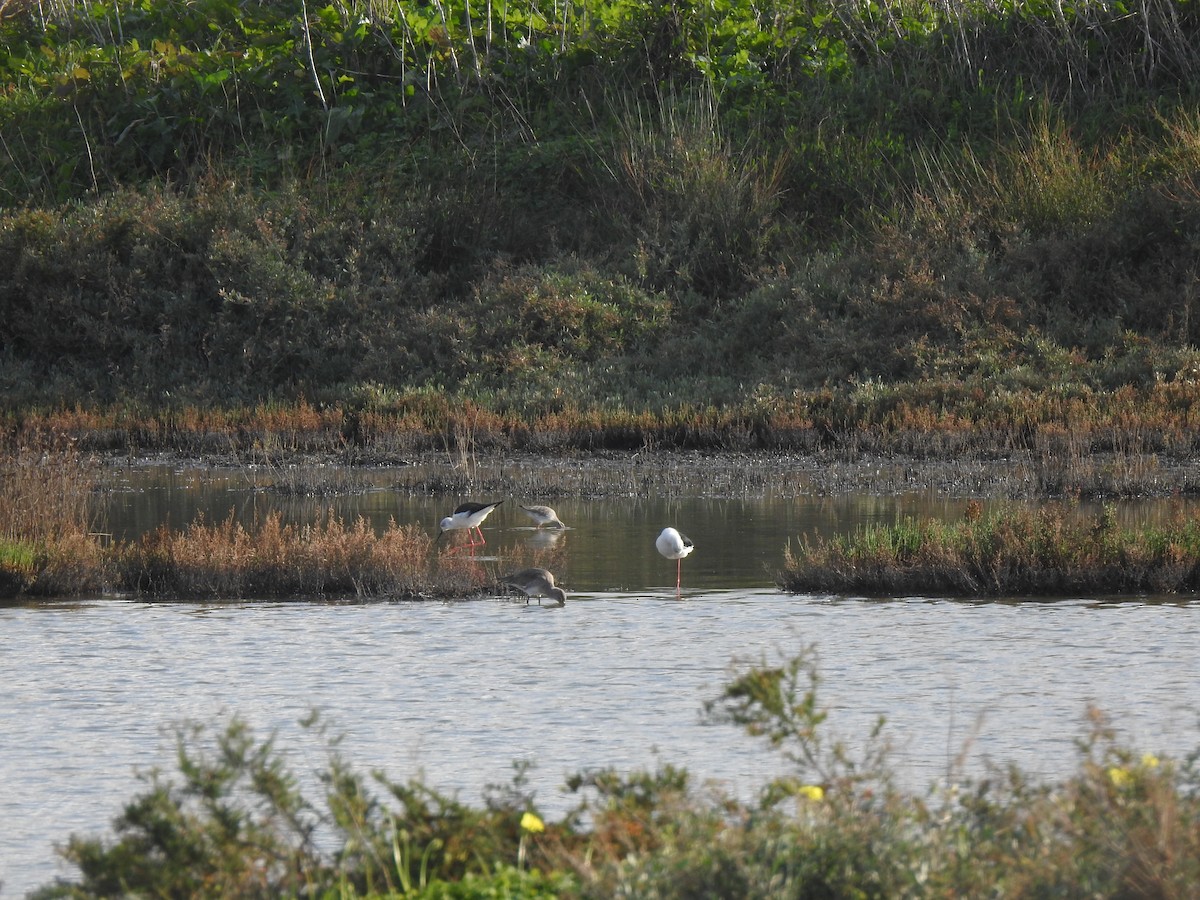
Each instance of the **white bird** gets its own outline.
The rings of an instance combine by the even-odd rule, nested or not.
[[[556,600],[559,605],[564,605],[566,600],[566,592],[561,588],[556,586],[554,575],[544,568],[534,567],[515,572],[500,579],[502,583],[510,585],[525,593],[527,598],[526,603],[532,597],[538,597],[541,606],[541,596],[550,597]]]
[[[536,523],[537,529],[547,525],[552,525],[558,528],[566,528],[565,524],[559,519],[555,510],[547,506],[541,505],[522,505],[520,508]]]
[[[677,591],[680,587],[681,579],[681,560],[693,551],[694,545],[691,540],[672,527],[665,527],[656,540],[656,548],[661,555],[668,559],[675,559],[677,563]]]
[[[504,501],[503,500],[484,504],[467,502],[461,505],[450,515],[441,520],[439,533],[435,545],[446,531],[463,529],[467,530],[469,542],[467,546],[472,547],[486,543],[479,525]],[[479,542],[475,543],[473,531],[478,532]]]

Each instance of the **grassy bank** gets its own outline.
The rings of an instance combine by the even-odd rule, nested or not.
[[[1079,757],[1071,775],[1056,783],[1036,783],[1013,769],[912,794],[895,788],[884,723],[854,752],[826,731],[812,652],[778,664],[743,667],[705,708],[710,724],[736,724],[779,751],[786,772],[753,799],[738,799],[694,786],[685,770],[664,763],[654,772],[597,771],[570,776],[566,785],[578,802],[557,822],[541,813],[522,776],[489,790],[481,806],[472,806],[418,783],[360,776],[335,740],[330,740],[321,798],[307,796],[272,740],[261,741],[237,719],[216,733],[193,724],[179,728],[179,768],[174,777],[156,770],[115,819],[111,836],[72,835],[60,853],[78,872],[36,893],[39,898],[128,895],[252,897],[277,896],[425,898],[520,897],[607,898],[618,896],[779,898],[794,897],[934,898],[950,896],[1183,898],[1200,891],[1200,813],[1195,766],[1121,747],[1098,713],[1078,742]]]
[[[1034,510],[1022,507],[983,514],[973,505],[962,522],[904,520],[891,525],[862,525],[852,533],[828,538],[802,538],[797,547],[787,549],[779,583],[787,591],[888,596],[907,595],[967,596],[1075,596],[1193,593],[1200,591],[1200,522],[1180,513],[1164,526],[1123,529],[1115,525],[1112,508],[1107,508],[1093,521],[1084,520],[1063,506],[1049,506]]]
[[[1047,393],[1030,390],[995,393],[960,383],[885,386],[874,381],[843,390],[793,394],[787,399],[762,397],[720,405],[687,403],[653,410],[622,405],[583,407],[565,399],[552,410],[498,410],[436,390],[367,395],[339,402],[279,401],[232,407],[186,405],[158,408],[135,404],[10,409],[0,412],[7,447],[37,445],[47,433],[70,438],[80,450],[113,455],[173,454],[185,457],[241,459],[317,455],[353,462],[389,462],[414,453],[434,451],[467,457],[475,453],[523,452],[568,455],[581,451],[655,451],[770,452],[831,455],[846,459],[874,455],[905,456],[920,460],[1028,459],[1046,469],[1046,477],[1081,481],[1079,474],[1090,468],[1095,475],[1106,457],[1130,472],[1153,469],[1157,460],[1170,463],[1190,460],[1200,447],[1200,382],[1160,382],[1145,387],[1100,391],[1084,387]]]
[[[335,598],[419,599],[465,597],[496,589],[496,572],[457,553],[451,536],[438,544],[421,528],[390,522],[379,530],[362,517],[347,522],[329,510],[315,510],[303,522],[285,523],[279,513],[162,526],[134,540],[113,541],[97,513],[106,471],[99,457],[49,443],[0,455],[0,596],[63,596],[104,593],[180,599]],[[1111,503],[1095,521],[1082,519],[1071,502],[1005,508],[983,515],[973,500],[962,522],[907,520],[866,527],[830,538],[808,538],[786,548],[779,585],[790,592],[881,595],[996,596],[1094,596],[1200,592],[1200,526],[1179,511],[1161,527],[1118,528]],[[470,496],[479,492],[543,496],[629,496],[648,491],[664,496],[711,495],[718,484],[723,496],[912,492],[915,486],[951,495],[1010,496],[1042,500],[1048,490],[1077,496],[1176,495],[1196,489],[1186,466],[1168,472],[1152,460],[1116,458],[1100,469],[1089,456],[1070,467],[1009,460],[972,467],[902,460],[851,462],[812,457],[621,454],[542,469],[510,456],[480,456],[456,450],[437,454],[436,464],[400,468],[391,489],[422,495]],[[286,451],[259,449],[249,456],[258,486],[281,495],[320,497],[364,487],[351,465],[296,467]],[[511,560],[513,567],[556,564],[552,549]]]
[[[433,538],[417,527],[391,522],[378,533],[363,517],[347,523],[329,511],[302,525],[284,524],[277,511],[250,522],[196,520],[177,530],[165,525],[134,541],[113,541],[96,514],[100,469],[96,460],[73,449],[44,449],[0,456],[0,597],[49,597],[107,593],[173,599],[222,600],[272,598],[312,598],[441,599],[471,597],[496,587],[494,573],[458,555],[451,538],[435,548]],[[553,552],[533,552],[513,565],[546,564]]]
[[[1200,14],[1184,1],[1073,3],[1069,15],[1038,3],[697,4],[647,2],[539,5],[305,3],[64,3],[5,5],[0,39],[0,159],[0,390],[6,415],[77,413],[104,421],[98,439],[129,446],[253,439],[265,410],[311,410],[326,418],[320,438],[353,446],[435,440],[475,426],[478,438],[529,446],[912,447],[924,453],[994,452],[1071,440],[1084,449],[1120,445],[1185,455],[1193,449],[1199,373],[1197,298]]]

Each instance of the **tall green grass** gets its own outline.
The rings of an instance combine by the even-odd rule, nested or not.
[[[795,549],[788,547],[778,583],[787,590],[880,595],[925,594],[943,596],[1085,596],[1099,594],[1153,594],[1190,593],[1200,588],[1200,523],[1180,512],[1167,525],[1125,529],[1117,527],[1110,506],[1091,522],[1061,506],[1015,507],[983,515],[976,504],[961,521],[951,522],[906,518],[891,525],[862,525],[849,534],[825,538],[803,536]]]

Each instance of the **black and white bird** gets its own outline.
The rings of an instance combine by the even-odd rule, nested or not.
[[[487,543],[479,526],[504,500],[488,503],[475,503],[469,502],[461,504],[451,515],[441,519],[438,540],[448,531],[466,529],[468,536],[468,542],[467,546],[472,547]],[[478,532],[479,542],[475,541],[473,532]]]

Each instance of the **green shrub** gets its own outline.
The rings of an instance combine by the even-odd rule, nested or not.
[[[1017,770],[995,771],[979,782],[961,779],[917,796],[893,785],[882,719],[856,753],[827,732],[813,649],[775,665],[763,661],[736,668],[721,695],[706,705],[709,723],[735,723],[780,752],[789,769],[750,803],[691,787],[686,771],[665,764],[657,772],[622,775],[608,769],[574,776],[568,784],[581,801],[561,822],[545,823],[533,811],[520,764],[511,785],[490,789],[482,809],[467,806],[416,783],[368,782],[353,771],[330,740],[321,804],[306,799],[271,738],[259,743],[237,718],[215,735],[196,725],[178,727],[178,780],[155,771],[143,776],[148,789],[126,804],[110,838],[72,837],[59,853],[80,870],[78,879],[61,878],[33,895],[42,898],[137,894],[239,897],[294,895],[427,898],[524,897],[914,897],[1004,895],[1189,896],[1200,882],[1200,814],[1195,767],[1120,747],[1104,718],[1093,711],[1091,729],[1079,742],[1079,768],[1057,784],[1033,784]],[[306,724],[329,740],[316,718]]]
[[[147,789],[128,803],[114,822],[115,840],[73,835],[60,853],[80,870],[80,881],[61,879],[34,894],[39,898],[105,896],[133,894],[203,897],[331,896],[484,897],[510,890],[529,890],[529,896],[551,896],[570,884],[564,877],[516,869],[522,809],[499,802],[479,812],[417,784],[392,784],[380,778],[378,786],[400,804],[390,807],[365,778],[353,772],[335,748],[337,743],[314,715],[304,724],[327,741],[327,767],[319,774],[324,786],[323,804],[317,806],[304,795],[272,737],[259,742],[244,721],[234,718],[215,734],[194,722],[176,727],[178,780],[156,770],[140,776]]]

